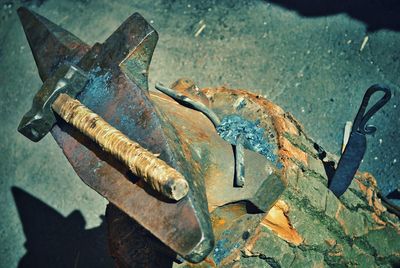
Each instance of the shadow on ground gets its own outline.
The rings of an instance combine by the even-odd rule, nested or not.
[[[302,0],[298,1],[288,0],[267,0],[267,2],[273,3],[285,8],[298,12],[300,15],[309,17],[326,16],[342,13],[346,13],[351,17],[365,23],[369,32],[376,31],[382,29],[387,29],[396,31],[400,31],[400,1],[396,0],[354,0],[350,1],[346,0],[329,1],[311,0]]]
[[[85,220],[80,211],[73,211],[69,216],[65,217],[51,207],[32,195],[17,187],[12,187],[12,192],[23,228],[26,239],[25,246],[27,253],[20,259],[18,267],[113,267],[113,261],[110,256],[107,248],[106,229],[104,219],[100,226],[90,229],[85,229]]]

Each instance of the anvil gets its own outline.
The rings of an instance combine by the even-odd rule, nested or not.
[[[144,227],[171,249],[189,262],[200,262],[210,253],[214,245],[214,237],[210,217],[210,211],[217,207],[241,201],[250,202],[262,212],[267,211],[273,204],[284,189],[284,182],[273,172],[274,166],[268,160],[254,152],[246,150],[245,154],[251,160],[246,170],[246,185],[242,188],[234,188],[232,184],[235,163],[231,145],[220,138],[209,120],[202,113],[184,107],[163,94],[149,92],[147,79],[150,61],[158,39],[158,34],[142,16],[136,13],[131,16],[102,44],[96,43],[92,48],[69,32],[37,14],[25,8],[20,8],[18,12],[41,77],[44,82],[52,77],[59,67],[66,64],[75,64],[91,77],[86,89],[77,96],[78,100],[127,136],[152,152],[158,154],[160,158],[184,175],[188,182],[190,190],[186,197],[177,202],[167,200],[152,190],[118,161],[62,120],[58,120],[51,130],[52,135],[81,179],[115,206]],[[276,191],[269,191],[272,187]]]

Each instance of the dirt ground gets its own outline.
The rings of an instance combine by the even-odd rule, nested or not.
[[[112,1],[77,0],[65,1],[56,0],[8,1],[0,0],[0,123],[0,160],[0,267],[29,266],[33,259],[58,267],[67,260],[73,260],[77,267],[89,266],[76,248],[91,248],[90,256],[96,256],[96,268],[109,265],[102,221],[106,201],[82,183],[69,165],[51,136],[36,144],[29,141],[16,131],[19,121],[30,106],[34,93],[42,86],[32,55],[16,13],[18,6],[25,5],[70,31],[89,44],[104,41],[132,12],[140,12],[157,30],[160,37],[153,59],[150,74],[150,88],[158,81],[169,84],[181,77],[188,77],[196,81],[200,87],[226,85],[233,88],[247,89],[274,101],[301,121],[309,134],[328,151],[339,154],[345,122],[353,120],[366,89],[374,83],[385,83],[392,89],[394,95],[391,101],[369,121],[379,127],[375,135],[368,137],[368,149],[360,169],[375,174],[384,195],[400,187],[399,175],[400,165],[399,107],[400,63],[400,5],[395,1],[334,1],[325,7],[313,0],[297,1],[280,0],[262,1],[195,1],[169,1],[165,0],[141,1],[130,0]]]

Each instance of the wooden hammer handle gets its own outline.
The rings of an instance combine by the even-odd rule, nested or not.
[[[66,94],[60,94],[60,96],[56,99],[52,105],[52,109],[63,119],[78,129],[84,134],[89,137],[102,147],[104,151],[108,152],[127,165],[134,175],[144,179],[152,188],[170,199],[179,200],[187,194],[189,188],[188,184],[183,175],[137,143],[131,140],[118,130],[109,124],[98,115],[90,110],[77,100],[72,98]]]

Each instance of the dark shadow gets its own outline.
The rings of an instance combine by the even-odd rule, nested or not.
[[[369,32],[376,31],[382,29],[387,29],[396,31],[400,31],[400,1],[396,0],[340,0],[332,1],[310,0],[266,0],[266,1],[297,12],[301,15],[308,17],[327,16],[342,13],[346,13],[351,17],[365,23]]]
[[[123,212],[113,205],[109,204],[106,210],[106,217],[108,225],[109,237],[109,246],[111,251],[115,257],[118,267],[157,268],[172,268],[174,260],[179,262],[176,258],[176,254],[142,226]]]
[[[12,192],[23,228],[26,240],[24,245],[27,251],[20,261],[18,267],[114,267],[114,263],[107,249],[106,226],[104,220],[100,226],[90,229],[85,229],[85,221],[82,215],[79,211],[74,211],[66,217],[62,215],[54,209],[32,195],[17,187],[12,187]]]
[[[325,158],[327,155],[326,151],[320,146],[316,143],[314,143],[313,148],[317,150],[318,154],[318,158],[322,161],[324,168],[326,174],[328,179],[328,185],[330,185],[330,182],[334,175],[336,170],[335,169],[335,162],[333,161],[326,161]]]
[[[386,196],[389,199],[395,199],[400,200],[400,191],[399,189],[395,189]]]

